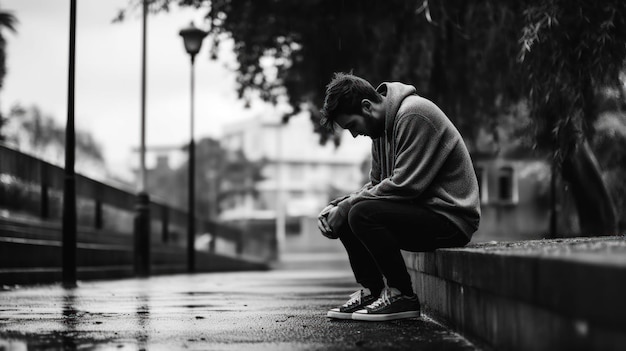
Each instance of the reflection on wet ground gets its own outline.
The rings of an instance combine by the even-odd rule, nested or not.
[[[59,286],[41,286],[0,292],[0,350],[175,350],[179,349],[260,350],[310,350],[371,348],[412,349],[417,345],[422,349],[474,350],[475,347],[459,336],[425,318],[383,323],[370,323],[328,320],[325,316],[327,308],[343,302],[356,287],[348,271],[310,270],[203,274],[152,277],[148,279],[134,279],[81,283],[75,289],[65,289]]]

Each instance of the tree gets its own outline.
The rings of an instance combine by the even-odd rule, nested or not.
[[[483,124],[492,124],[498,110],[506,109],[507,98],[517,99],[519,91],[509,57],[513,57],[517,51],[516,40],[511,40],[516,23],[521,21],[514,15],[520,10],[515,5],[503,6],[496,1],[469,2],[461,0],[438,2],[432,7],[428,2],[388,1],[316,1],[301,3],[290,1],[224,1],[212,1],[208,15],[214,39],[229,36],[234,40],[239,66],[240,95],[245,96],[248,91],[260,91],[261,97],[274,102],[277,94],[286,94],[296,114],[301,106],[309,107],[316,131],[322,135],[322,143],[330,136],[319,127],[319,109],[323,103],[325,85],[335,71],[353,71],[374,83],[392,80],[412,82],[421,94],[430,98],[443,107],[469,141],[473,141]],[[271,57],[276,64],[275,74],[269,76],[262,64],[265,57]]]
[[[4,78],[6,74],[6,40],[2,34],[2,30],[6,28],[13,32],[16,32],[15,25],[17,21],[16,17],[10,12],[0,10],[0,89],[3,85]]]
[[[562,176],[572,187],[572,191],[577,207],[582,232],[591,235],[616,234],[618,230],[615,210],[589,141],[594,132],[593,125],[599,114],[597,103],[599,92],[605,88],[620,87],[619,76],[626,58],[626,3],[618,0],[609,0],[590,2],[581,0],[569,1],[560,0],[538,1],[528,1],[525,12],[520,60],[526,83],[525,87],[531,114],[537,125],[536,141],[542,146],[550,145],[553,149],[556,161],[562,168]]]
[[[223,149],[217,140],[209,138],[203,138],[196,143],[196,169],[195,178],[197,194],[197,212],[214,220],[221,211],[221,204],[228,201],[239,193],[253,192],[254,183],[262,179],[261,174],[262,162],[253,162],[248,160],[241,151],[237,152]],[[175,169],[157,172],[153,170],[148,178],[148,188],[150,193],[165,200],[170,204],[179,208],[187,208],[187,190],[186,186],[188,179],[188,162],[184,162],[181,166]]]
[[[65,128],[57,123],[52,116],[46,115],[36,106],[25,108],[19,105],[14,105],[8,115],[8,120],[13,127],[9,129],[13,132],[7,135],[7,139],[18,146],[19,148],[47,161],[56,164],[62,164],[64,159],[65,139]],[[82,131],[76,131],[76,140],[77,167],[87,171],[103,168],[105,163],[101,147],[89,132]]]
[[[325,86],[335,71],[352,71],[375,83],[392,80],[414,82],[421,94],[431,97],[448,110],[454,121],[471,141],[481,123],[475,123],[474,119],[492,118],[495,108],[505,108],[504,91],[516,90],[515,79],[510,79],[510,63],[504,61],[517,53],[516,39],[510,40],[513,31],[506,26],[515,20],[516,7],[499,6],[497,1],[484,1],[466,5],[466,1],[458,0],[439,4],[431,10],[427,2],[356,0],[333,1],[329,0],[297,2],[286,0],[213,0],[153,0],[150,5],[153,11],[168,10],[171,4],[196,7],[206,11],[212,40],[212,56],[217,55],[220,42],[233,39],[238,65],[237,72],[238,92],[241,98],[248,99],[256,93],[266,101],[275,103],[284,95],[294,110],[285,120],[306,108],[310,112],[314,130],[320,134],[322,143],[338,137],[319,127],[319,110],[323,103]],[[487,71],[493,80],[486,81],[480,77]],[[131,8],[140,2],[131,0]],[[470,60],[461,59],[470,54]]]
[[[13,32],[15,32],[15,25],[17,21],[16,17],[10,12],[2,11],[0,9],[0,89],[2,89],[6,72],[6,41],[2,32],[4,28],[8,29]],[[0,111],[0,142],[5,140],[2,130],[6,120]]]
[[[626,228],[626,184],[624,181],[626,174],[626,88],[624,88],[626,83],[626,72],[621,73],[622,89],[603,89],[600,94],[600,98],[598,102],[599,116],[594,125],[594,133],[591,146],[598,157],[598,161],[603,171],[603,177],[606,181],[607,186],[611,195],[612,193],[621,228]]]

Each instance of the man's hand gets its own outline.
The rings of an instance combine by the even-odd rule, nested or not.
[[[333,229],[329,222],[329,217],[336,212],[336,205],[328,205],[321,211],[318,217],[318,227],[323,235],[331,239],[335,239],[339,236],[335,233],[333,233]]]
[[[333,231],[341,226],[344,219],[341,215],[340,210],[339,212],[339,207],[336,206],[331,209],[326,217],[326,218],[328,225]]]

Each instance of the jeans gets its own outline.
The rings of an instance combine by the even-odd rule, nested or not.
[[[445,217],[432,211],[422,205],[411,202],[403,202],[383,200],[366,200],[357,203],[350,208],[347,223],[336,229],[340,239],[347,251],[350,264],[357,282],[377,295],[385,286],[383,276],[387,282],[387,286],[396,288],[406,295],[413,295],[411,280],[404,262],[400,249],[411,251],[429,251],[439,248],[465,246],[470,239]]]

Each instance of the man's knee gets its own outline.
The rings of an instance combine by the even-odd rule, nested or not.
[[[379,201],[373,200],[364,200],[353,205],[350,209],[348,213],[348,222],[350,227],[353,231],[357,231],[362,226],[367,223],[371,223],[374,219],[373,216],[376,211],[376,207],[380,206]]]

